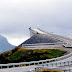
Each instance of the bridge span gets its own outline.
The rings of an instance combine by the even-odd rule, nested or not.
[[[58,67],[58,71],[60,68],[60,70],[64,68],[66,71],[67,66],[69,71],[71,68],[72,70],[72,65],[71,67],[72,63],[72,53],[68,54],[67,55],[56,58],[44,60],[37,61],[27,62],[16,63],[4,64],[0,64],[1,70],[0,68],[0,72],[29,72],[30,70],[34,70],[35,68],[40,69],[41,68],[42,69],[46,68],[47,69],[52,69],[50,68],[55,69],[56,68],[57,69]],[[19,66],[23,65],[23,67],[21,67]],[[9,67],[13,66],[12,67],[12,68]],[[8,67],[6,68],[3,67]],[[25,65],[25,66],[24,67],[24,65]],[[17,66],[18,66],[18,67],[17,68]],[[64,71],[64,70],[63,69],[63,71]]]
[[[30,27],[29,30],[30,28],[30,33],[31,37],[36,34],[40,34],[38,33],[43,34],[50,36],[53,40],[57,40],[61,42],[53,43],[48,43],[44,44],[46,43],[40,44],[41,43],[37,44],[22,44],[22,47],[32,49],[45,49],[43,48],[52,49],[61,49],[66,50],[70,53],[68,54],[57,58],[42,60],[38,61],[26,62],[14,63],[4,64],[0,64],[0,72],[32,72],[32,70],[45,69],[52,69],[61,70],[65,72],[65,71],[68,72],[66,71],[71,72],[72,72],[72,48],[71,50],[72,44],[72,39],[67,38],[62,36],[51,34],[43,31],[39,29],[35,30],[32,30]],[[70,47],[71,48],[66,48],[66,47]]]

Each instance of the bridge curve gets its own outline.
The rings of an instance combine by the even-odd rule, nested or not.
[[[72,52],[71,53],[64,56],[62,56],[57,58],[53,58],[53,59],[40,60],[40,61],[32,61],[32,62],[9,63],[9,64],[0,64],[0,68],[1,68],[0,71],[3,71],[4,72],[5,70],[8,70],[8,71],[6,71],[7,72],[9,71],[9,72],[13,72],[11,71],[13,69],[14,70],[14,69],[17,70],[17,72],[18,72],[19,69],[21,70],[21,68],[23,68],[24,69],[24,72],[25,72],[25,68],[27,70],[26,72],[28,71],[28,69],[30,70],[32,68],[34,69],[34,68],[47,68],[47,69],[50,69],[51,68],[51,69],[55,69],[55,68],[59,70],[60,69],[60,70],[66,70],[66,69],[61,68],[60,66],[65,66],[66,63],[68,65],[68,68],[72,64],[72,61],[71,60],[72,60]],[[65,44],[65,43],[69,45],[68,47],[72,47],[71,43],[72,44],[72,39],[70,39],[62,36],[52,34],[48,33],[41,30],[40,29],[37,29],[37,30],[33,30],[31,28],[28,29],[30,30],[30,33],[32,37],[34,35],[40,33],[40,34],[46,34],[55,39],[58,39],[63,42],[62,42],[66,48],[67,47]],[[67,70],[72,70],[72,68],[71,69],[67,69]],[[36,46],[36,44],[34,44],[33,46]],[[19,66],[24,66],[24,67],[19,67]],[[3,69],[7,67],[7,69]],[[13,68],[9,68],[9,67],[13,67]],[[31,47],[31,44],[29,48]],[[15,67],[18,67],[18,68],[15,68]],[[25,46],[25,44],[23,46]],[[26,46],[28,46],[27,44]],[[54,48],[55,50],[56,48]],[[49,68],[49,67],[51,67]],[[18,69],[18,68],[20,68]],[[40,45],[40,44],[39,44]],[[55,44],[56,45],[56,44]],[[28,48],[28,47],[27,48]],[[44,48],[44,47],[43,48]],[[32,48],[31,49],[32,49]],[[65,49],[65,48],[64,49]],[[70,49],[69,49],[70,50]],[[71,50],[72,50],[72,49]],[[25,65],[25,66],[24,66]],[[49,66],[49,67],[48,66]],[[16,71],[15,71],[16,72]],[[22,72],[22,71],[21,71]]]

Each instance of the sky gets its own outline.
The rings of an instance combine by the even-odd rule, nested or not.
[[[72,37],[72,0],[0,0],[0,34],[4,35],[12,45],[18,45],[22,43],[24,41],[29,38],[30,34],[29,36],[29,32],[28,28],[31,27],[33,29],[39,28],[47,32],[53,32],[55,34],[61,35],[69,37]]]

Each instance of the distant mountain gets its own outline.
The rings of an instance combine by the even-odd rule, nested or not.
[[[4,36],[0,35],[0,53],[11,50],[14,48],[16,47],[14,46],[9,43],[8,42],[6,38]]]

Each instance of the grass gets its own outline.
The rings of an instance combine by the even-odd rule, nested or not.
[[[22,48],[18,48],[18,47],[10,51],[5,52],[1,54],[0,55],[0,64],[7,63],[13,63],[24,62],[35,61],[49,59],[59,57],[63,55],[66,51],[55,49],[42,49],[30,50]]]
[[[52,70],[48,69],[44,69],[42,70],[38,70],[38,72],[62,72],[59,70]]]

